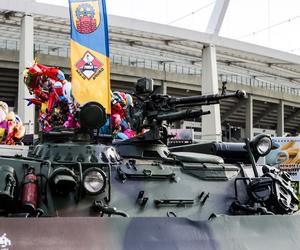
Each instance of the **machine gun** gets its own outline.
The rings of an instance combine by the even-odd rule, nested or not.
[[[242,98],[246,96],[245,91],[238,90],[234,93],[227,94],[225,84],[223,84],[222,93],[220,94],[204,95],[200,95],[185,97],[172,97],[168,95],[158,94],[153,91],[153,79],[143,78],[137,81],[136,88],[136,92],[133,94],[136,98],[135,107],[136,113],[135,111],[132,117],[132,126],[134,130],[141,133],[145,129],[150,130],[139,137],[144,139],[153,141],[158,140],[166,141],[167,137],[167,131],[162,122],[170,123],[179,120],[191,118],[197,118],[203,115],[211,114],[209,111],[203,111],[200,106],[218,104],[220,100],[228,98]]]

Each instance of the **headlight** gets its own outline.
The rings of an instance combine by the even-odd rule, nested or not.
[[[49,179],[49,183],[52,191],[56,192],[56,193],[61,195],[65,195],[71,192],[75,191],[76,188],[78,184],[78,179],[75,173],[70,169],[66,167],[57,167],[52,173]]]
[[[256,154],[260,156],[264,156],[268,154],[270,151],[272,147],[272,141],[270,137],[262,134],[257,136],[253,139],[252,144],[254,150]]]
[[[83,174],[83,186],[85,190],[88,194],[95,195],[100,193],[104,191],[106,184],[106,177],[105,173],[100,169],[98,168],[88,168]]]

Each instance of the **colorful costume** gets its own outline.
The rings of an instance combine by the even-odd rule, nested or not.
[[[3,144],[7,144],[11,145],[20,144],[25,134],[25,129],[19,116],[18,116],[13,112],[8,112],[8,105],[4,102],[0,101],[0,143]]]
[[[38,118],[41,130],[47,132],[59,127],[73,128],[78,127],[78,123],[75,120],[75,115],[76,109],[74,105],[74,99],[71,95],[71,83],[66,80],[62,71],[54,67],[49,67],[36,63],[24,71],[24,81],[28,88],[31,94],[35,94],[35,98],[25,99],[29,102],[28,105],[35,104],[41,109]]]
[[[130,127],[131,116],[131,112],[128,112],[131,107],[133,106],[132,97],[128,94],[126,94],[122,92],[117,91],[113,93],[111,112],[112,111],[110,122],[111,122],[113,136],[117,139],[128,139],[133,137],[137,135],[136,134]]]
[[[14,145],[20,143],[23,138],[25,134],[25,129],[19,116],[16,115],[12,112],[10,112],[7,116],[7,136],[5,140],[5,144]]]

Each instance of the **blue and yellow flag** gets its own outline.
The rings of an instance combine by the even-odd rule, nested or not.
[[[82,105],[88,102],[95,101],[101,104],[106,109],[106,113],[110,114],[110,69],[109,50],[108,29],[106,7],[105,0],[69,0],[70,19],[71,27],[71,51],[70,55],[71,63],[72,87],[72,93],[76,101]]]

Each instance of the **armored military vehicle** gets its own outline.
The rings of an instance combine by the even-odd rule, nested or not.
[[[212,95],[177,98],[154,93],[151,81],[144,79],[137,83],[136,98],[138,111],[133,114],[132,121],[133,125],[140,134],[128,140],[112,142],[111,136],[98,134],[98,128],[105,123],[105,110],[100,104],[91,102],[82,107],[80,111],[81,129],[53,131],[42,134],[39,143],[28,156],[0,156],[0,205],[1,219],[0,228],[2,235],[0,242],[2,249],[80,249],[278,249],[285,245],[295,246],[299,221],[298,216],[290,214],[297,212],[299,202],[292,189],[289,175],[274,168],[255,164],[258,157],[266,155],[271,149],[271,139],[263,134],[252,140],[236,144],[215,142],[198,146],[196,150],[183,149],[170,151],[164,142],[169,138],[163,123],[186,118],[192,118],[207,114],[200,107],[213,104],[224,98],[244,98],[246,94],[242,91]],[[276,230],[278,236],[272,237]]]

